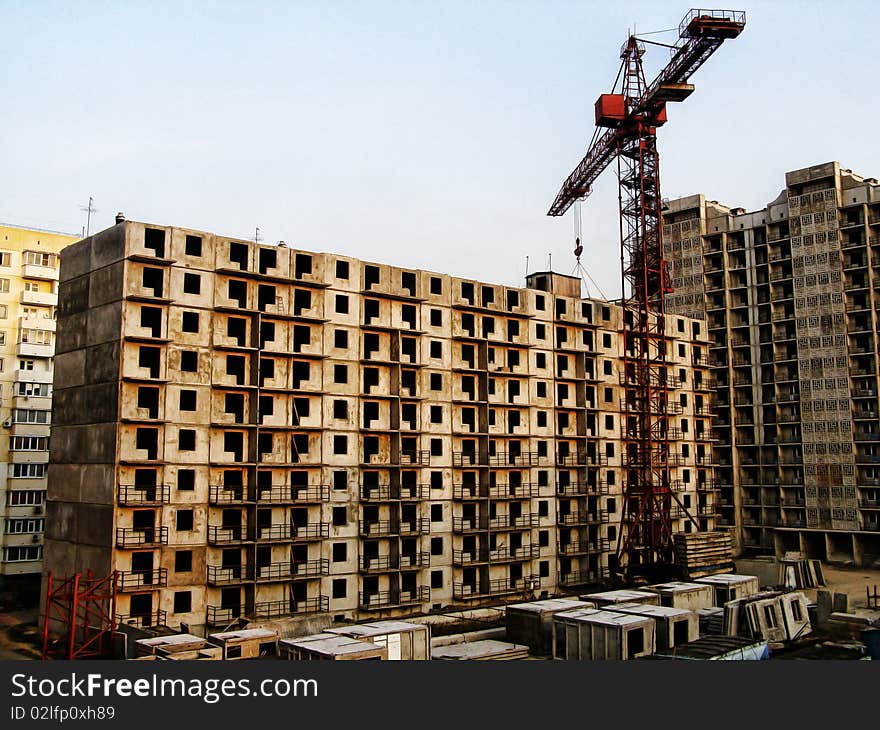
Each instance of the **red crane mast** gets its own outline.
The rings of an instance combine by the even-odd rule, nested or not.
[[[670,382],[666,365],[667,338],[664,298],[672,289],[662,245],[661,200],[656,132],[666,121],[666,103],[684,101],[695,89],[687,80],[726,40],[737,37],[745,27],[745,13],[740,11],[692,9],[679,24],[679,41],[671,48],[671,59],[650,85],[646,83],[642,62],[646,44],[665,45],[631,35],[621,50],[621,65],[611,93],[601,95],[595,105],[596,132],[587,154],[564,182],[547,215],[562,216],[575,201],[588,196],[597,177],[617,158],[619,188],[624,356],[620,382],[623,388],[622,411],[624,486],[623,523],[619,531],[614,572],[626,578],[672,562],[671,504],[674,500],[698,529],[698,524],[670,487],[670,469],[680,457],[670,452],[669,416],[681,411],[679,404],[669,401]]]

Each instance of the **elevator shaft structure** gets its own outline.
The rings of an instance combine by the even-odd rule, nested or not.
[[[671,59],[651,84],[646,83],[643,65],[646,45],[663,45],[631,35],[620,52],[621,65],[611,93],[601,95],[595,104],[596,132],[588,152],[562,186],[547,215],[562,216],[575,201],[588,196],[597,177],[616,159],[618,170],[624,353],[620,383],[624,390],[621,406],[624,434],[624,499],[622,524],[618,534],[615,572],[624,579],[651,572],[657,566],[673,563],[671,506],[674,501],[698,530],[698,524],[670,487],[670,468],[681,457],[669,451],[669,417],[680,412],[680,404],[669,402],[670,377],[666,360],[669,338],[666,332],[664,296],[672,291],[670,274],[663,257],[660,180],[656,129],[667,122],[666,103],[686,100],[694,89],[687,79],[728,39],[737,37],[745,27],[745,14],[737,10],[690,10],[679,26],[679,41],[671,49]]]

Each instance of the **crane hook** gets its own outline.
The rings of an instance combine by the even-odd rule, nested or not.
[[[583,251],[583,247],[580,241],[580,237],[576,237],[574,253],[578,262],[580,261],[580,257]]]

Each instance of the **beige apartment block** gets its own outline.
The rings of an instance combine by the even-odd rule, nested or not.
[[[527,288],[513,288],[188,230],[126,221],[86,239],[63,253],[46,567],[61,575],[90,568],[100,575],[119,570],[117,614],[132,623],[222,627],[244,620],[308,620],[312,631],[323,622],[399,617],[443,609],[553,596],[603,582],[618,539],[626,469],[622,452],[620,308],[611,303],[580,298],[580,280],[547,272],[529,275]],[[705,323],[678,316],[667,318],[671,485],[685,505],[672,511],[678,531],[714,528],[708,339]]]
[[[674,279],[675,292],[666,303],[671,311],[704,319],[711,335],[716,415],[716,483],[720,490],[720,525],[735,527],[740,546],[750,552],[800,551],[818,559],[851,560],[866,566],[880,558],[880,421],[878,417],[878,293],[880,289],[880,187],[874,178],[863,178],[833,162],[786,173],[785,190],[763,209],[753,212],[728,207],[699,195],[669,201],[664,212],[664,245]]]
[[[28,592],[22,582],[39,576],[42,569],[47,470],[53,372],[52,361],[55,339],[59,252],[77,237],[43,230],[0,225],[0,589]]]

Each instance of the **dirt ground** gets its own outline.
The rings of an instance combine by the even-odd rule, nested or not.
[[[823,573],[827,584],[824,590],[841,593],[846,593],[849,597],[850,611],[854,608],[866,608],[866,588],[870,588],[872,594],[875,586],[880,595],[880,570],[848,567],[837,567],[823,564]],[[815,600],[817,589],[804,589],[810,599]]]
[[[40,655],[39,645],[40,641],[39,632],[37,626],[37,609],[22,611],[16,611],[5,613],[0,613],[0,659],[18,660],[39,659]]]

